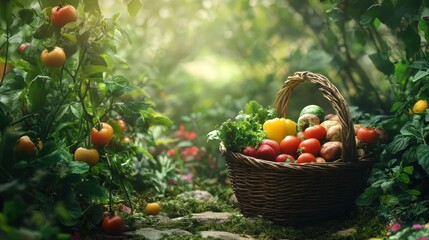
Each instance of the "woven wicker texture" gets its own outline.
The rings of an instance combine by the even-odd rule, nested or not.
[[[330,101],[340,120],[342,128],[341,139],[343,143],[343,152],[341,161],[326,163],[299,164],[291,163],[287,164],[267,161],[246,156],[240,153],[230,152],[221,145],[220,149],[227,162],[228,173],[231,180],[231,184],[238,201],[240,210],[245,216],[261,216],[276,223],[288,225],[297,225],[319,221],[349,212],[353,208],[355,199],[363,190],[372,164],[370,160],[357,159],[355,137],[351,118],[346,102],[335,86],[324,76],[309,72],[297,72],[286,80],[278,94],[275,104],[279,117],[286,116],[287,107],[290,95],[295,87],[304,82],[311,82],[317,85],[323,96]]]

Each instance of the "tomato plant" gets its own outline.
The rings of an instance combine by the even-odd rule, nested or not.
[[[126,76],[120,75],[127,66],[117,52],[117,45],[128,45],[127,38],[117,37],[125,33],[117,22],[117,17],[104,17],[98,5],[84,1],[76,1],[75,7],[85,11],[76,24],[66,24],[77,20],[74,15],[76,9],[66,6],[60,8],[50,1],[39,1],[35,2],[11,0],[0,8],[0,38],[2,43],[0,47],[0,164],[2,168],[0,184],[6,186],[0,190],[0,208],[7,206],[10,211],[2,213],[2,226],[10,230],[4,239],[12,239],[22,229],[31,233],[38,232],[41,239],[57,239],[61,232],[79,228],[93,229],[103,221],[104,206],[109,204],[111,212],[115,206],[114,201],[124,198],[132,208],[132,199],[130,195],[134,190],[136,178],[149,182],[152,176],[135,173],[136,166],[147,166],[154,158],[148,149],[153,146],[151,126],[170,126],[172,122],[154,109],[154,105],[149,98],[129,97],[135,88]],[[108,144],[116,134],[119,140],[124,136],[115,132],[107,121],[126,115],[126,124],[135,131],[126,136],[133,139],[133,144],[122,144],[118,147]],[[32,222],[27,219],[38,219],[43,215],[44,221]],[[84,148],[92,144],[100,149]],[[153,184],[146,184],[145,188],[154,188]],[[28,42],[25,47],[19,45]],[[47,14],[53,9],[52,15]]]
[[[321,145],[318,139],[314,138],[309,138],[311,139],[306,139],[304,140],[300,143],[298,148],[300,149],[302,153],[310,153],[315,156],[317,156],[321,148]]]
[[[78,18],[77,11],[74,6],[70,5],[66,5],[64,6],[56,6],[52,8],[51,13],[50,19],[51,19],[53,25],[58,28],[61,28],[68,23],[77,21]]]
[[[42,62],[47,66],[53,68],[57,68],[61,67],[65,63],[66,57],[64,50],[60,47],[55,47],[52,49],[44,49],[41,54],[40,57]]]
[[[90,133],[90,140],[92,144],[98,147],[103,147],[109,143],[112,139],[113,137],[114,131],[111,125],[107,123],[103,122],[102,122],[93,127]]]
[[[356,135],[358,139],[364,143],[368,144],[372,144],[376,143],[377,139],[378,139],[378,135],[376,130],[372,128],[364,127],[362,127],[358,129]]]

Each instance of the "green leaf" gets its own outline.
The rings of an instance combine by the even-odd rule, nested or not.
[[[392,206],[399,204],[399,198],[393,195],[383,195],[382,197],[381,195],[381,200],[385,205]]]
[[[414,170],[414,167],[412,166],[407,166],[403,168],[403,172],[407,174],[412,175]]]
[[[28,92],[28,98],[31,105],[33,111],[39,111],[43,109],[46,104],[47,90],[45,87],[45,82],[47,78],[48,77],[41,76],[37,76],[36,78],[31,81]]]
[[[32,9],[21,9],[18,13],[19,16],[24,23],[29,24],[33,21],[33,19],[34,13]]]
[[[429,76],[429,72],[427,70],[423,71],[424,70],[419,70],[413,77],[412,81],[415,82],[427,76],[428,74]]]
[[[429,40],[429,28],[425,21],[424,20],[420,20],[418,24],[419,29],[423,32],[426,39],[427,40]],[[425,8],[426,10],[428,9],[426,8]]]
[[[401,135],[408,136],[419,137],[421,136],[420,129],[419,131],[418,126],[416,126],[412,123],[410,123],[406,125],[400,130]]]
[[[374,27],[377,31],[379,27],[381,23],[381,22],[378,18],[375,18],[373,22]]]
[[[64,214],[59,215],[60,217],[60,221],[66,226],[73,226],[77,224],[82,214],[83,214],[82,209],[79,203],[76,199],[76,193],[72,191],[68,191],[60,195],[62,200],[63,201],[60,201],[56,207],[57,212],[61,212]],[[65,208],[61,210],[60,211],[61,208]]]
[[[401,173],[399,176],[399,178],[403,183],[408,184],[410,183],[410,179],[409,175],[408,175],[405,173]]]
[[[407,191],[407,195],[408,194],[412,196],[420,196],[421,194],[421,192],[415,189],[411,189]]]
[[[173,123],[170,119],[162,115],[151,108],[150,108],[146,110],[141,110],[140,113],[141,115],[148,124],[152,126],[154,125],[158,125],[165,126],[167,127],[172,125]]]
[[[131,88],[129,84],[129,82],[125,77],[118,75],[120,76],[115,76],[110,80],[108,80],[105,82],[107,90],[113,97],[118,97],[131,90]]]
[[[414,143],[413,138],[412,136],[396,135],[393,141],[387,145],[385,149],[392,154],[395,154],[407,148],[413,144]]]
[[[255,114],[259,112],[263,107],[263,106],[256,101],[252,100],[253,101],[249,101],[245,106],[244,111],[245,114]]]
[[[405,103],[403,102],[395,102],[392,106],[389,111],[393,113],[398,111],[399,109],[403,108]]]
[[[41,25],[33,34],[33,37],[37,39],[43,39],[51,37],[55,31],[55,30],[51,24],[46,23],[46,24]]]
[[[427,60],[421,59],[420,60],[416,60],[411,63],[409,67],[411,68],[418,69],[429,69],[429,62],[425,61]]]
[[[70,173],[75,174],[83,174],[89,171],[89,167],[90,168],[88,164],[84,162],[78,161],[71,161],[69,164],[69,169]]]
[[[83,67],[83,73],[89,76],[91,76],[98,73],[103,73],[108,71],[109,69],[108,70],[107,66],[95,65],[87,65]]]
[[[141,2],[138,0],[131,0],[128,4],[127,6],[128,12],[130,15],[130,16],[135,17],[138,13],[142,6]]]
[[[44,155],[38,159],[37,158],[37,162],[41,163],[46,166],[52,165],[60,161],[67,161],[72,157],[70,153],[62,148],[57,147],[55,150],[49,153]]]
[[[392,186],[394,182],[391,180],[387,181],[383,181],[380,186],[384,193],[386,193]]]
[[[417,154],[418,162],[422,167],[428,176],[429,174],[429,145],[421,145],[417,147]]]
[[[387,55],[379,53],[376,53],[369,55],[369,57],[377,69],[387,75],[390,75],[394,73],[395,67],[393,63],[389,60]]]
[[[343,22],[345,19],[344,12],[337,8],[332,8],[334,9],[331,9],[326,12],[330,20],[337,23],[339,22]]]
[[[398,35],[403,42],[404,42],[407,55],[408,56],[413,56],[421,50],[420,46],[421,40],[419,33],[414,28],[416,27],[409,25],[405,30],[398,33]]]
[[[94,13],[96,14],[101,12],[100,9],[99,4],[98,2],[100,1],[88,0],[84,0],[84,11],[87,12]]]
[[[93,200],[106,200],[108,199],[108,195],[107,190],[98,184],[94,182],[85,181],[80,183],[75,187],[77,193],[82,195],[82,197]]]
[[[366,189],[365,190],[356,200],[355,203],[359,206],[370,206],[378,197],[380,193],[381,193],[379,188],[371,187],[370,187]]]

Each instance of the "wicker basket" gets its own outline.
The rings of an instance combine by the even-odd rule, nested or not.
[[[246,156],[240,153],[231,152],[221,146],[221,151],[227,162],[228,172],[234,193],[238,201],[240,210],[244,216],[260,216],[279,224],[290,225],[301,225],[327,219],[350,212],[353,208],[356,197],[362,192],[365,185],[372,165],[370,160],[358,159],[353,125],[346,102],[335,86],[324,76],[309,72],[297,72],[286,80],[278,95],[274,105],[279,117],[285,116],[290,95],[293,89],[298,85],[304,82],[311,82],[317,85],[324,96],[330,101],[340,120],[343,131],[341,137],[343,145],[342,157],[340,161],[325,163],[300,164],[292,163],[287,164],[268,161]]]

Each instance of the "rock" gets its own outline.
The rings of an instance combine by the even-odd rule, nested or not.
[[[235,205],[238,205],[238,201],[235,194],[233,194],[230,199],[230,202]]]
[[[232,213],[224,212],[205,212],[201,213],[194,213],[190,218],[195,220],[201,224],[214,223],[221,223],[225,222],[228,218],[232,216]],[[189,218],[187,217],[178,217],[180,218],[171,219],[174,221],[179,221],[185,218]]]
[[[207,201],[214,200],[214,198],[212,194],[207,191],[199,190],[194,190],[194,191],[182,193],[176,196],[182,198],[187,199],[191,198],[203,201]]]
[[[166,235],[178,236],[189,235],[193,235],[189,232],[184,230],[178,229],[159,230],[152,228],[143,228],[130,232],[126,232],[122,234],[133,237],[144,237],[144,239],[153,240],[161,239],[162,237]]]
[[[348,228],[350,229],[345,229],[332,234],[332,237],[338,238],[342,238],[349,237],[357,233],[357,229],[355,228]]]
[[[227,240],[250,240],[255,239],[248,235],[246,235],[236,234],[227,232],[219,231],[202,231],[200,233],[203,239],[204,238],[211,238]]]

